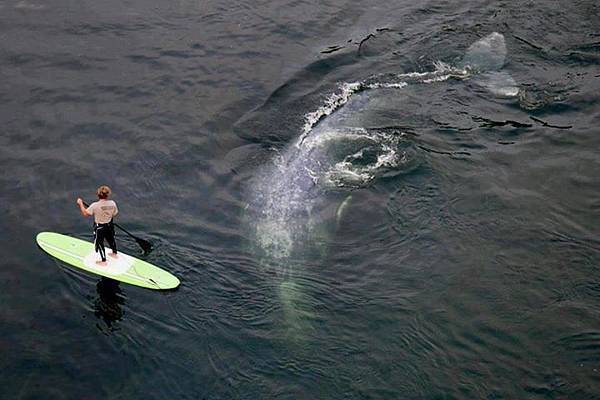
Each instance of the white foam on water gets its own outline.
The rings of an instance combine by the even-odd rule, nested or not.
[[[358,91],[361,90],[361,82],[356,82],[354,83],[343,83],[339,85],[340,91],[331,95],[325,100],[325,104],[317,109],[316,111],[309,113],[305,116],[305,123],[302,129],[302,133],[296,145],[296,146],[300,146],[305,137],[320,120],[326,116],[327,116],[348,102],[351,96]]]
[[[396,168],[407,160],[405,152],[399,150],[399,145],[404,135],[400,134],[389,134],[376,132],[371,134],[366,133],[362,136],[368,139],[372,142],[371,146],[361,148],[359,151],[345,157],[343,161],[338,162],[325,174],[327,179],[326,182],[334,186],[352,186],[354,187],[366,185],[376,178],[379,171],[383,170]],[[365,159],[365,151],[376,152],[377,156],[375,161],[364,163],[360,161]]]
[[[381,76],[376,76],[360,82],[344,83],[338,85],[339,90],[331,94],[317,110],[309,113],[305,116],[305,122],[302,128],[300,136],[296,143],[297,148],[301,146],[309,134],[313,129],[322,119],[331,114],[344,105],[350,100],[353,95],[361,91],[379,89],[401,89],[406,87],[410,83],[431,83],[444,81],[450,78],[462,79],[467,78],[470,74],[469,68],[456,68],[442,62],[436,62],[434,65],[434,71],[424,72],[414,72],[388,75],[386,81],[380,81]]]

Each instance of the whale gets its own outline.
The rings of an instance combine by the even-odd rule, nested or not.
[[[504,35],[493,32],[470,45],[461,60],[453,65],[436,61],[430,71],[374,75],[356,82],[343,82],[315,109],[307,113],[297,137],[280,150],[270,161],[258,169],[248,191],[249,226],[255,249],[260,255],[263,264],[269,267],[275,277],[282,314],[292,330],[310,330],[310,321],[315,317],[310,308],[310,295],[304,293],[300,283],[305,265],[323,256],[326,251],[327,235],[339,228],[353,201],[352,192],[367,187],[380,177],[392,172],[408,161],[403,147],[404,133],[400,130],[373,130],[366,127],[361,119],[364,111],[377,101],[377,92],[401,91],[412,85],[438,84],[450,80],[469,80],[493,96],[508,98],[517,96],[520,90],[513,78],[501,68],[505,67],[507,50]]]

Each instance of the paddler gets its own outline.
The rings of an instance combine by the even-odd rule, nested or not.
[[[109,198],[111,194],[111,190],[108,186],[104,185],[97,188],[97,194],[98,200],[85,208],[83,200],[77,197],[77,203],[83,216],[87,217],[94,216],[94,239],[95,251],[100,254],[101,260],[97,260],[95,264],[106,266],[106,253],[104,245],[104,240],[106,240],[112,250],[111,257],[118,258],[117,249],[114,230],[113,219],[118,213],[117,203]]]

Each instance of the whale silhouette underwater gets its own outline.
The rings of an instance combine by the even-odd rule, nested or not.
[[[366,187],[378,177],[391,173],[406,161],[402,146],[402,132],[373,131],[363,127],[360,115],[362,110],[370,105],[379,90],[401,90],[410,85],[434,84],[452,79],[471,80],[493,96],[507,98],[518,96],[519,89],[513,78],[501,69],[505,64],[507,51],[504,36],[496,31],[471,44],[461,61],[452,66],[441,62],[435,62],[433,71],[377,75],[358,82],[341,83],[337,91],[329,96],[319,108],[305,116],[305,122],[297,139],[290,143],[270,162],[260,167],[250,185],[247,210],[250,217],[248,221],[256,250],[260,253],[262,263],[270,268],[276,278],[281,308],[289,328],[295,330],[308,329],[313,316],[311,301],[301,288],[302,265],[314,254],[322,254],[324,240],[320,240],[328,231],[324,221],[332,218],[339,223],[352,201],[351,191]],[[326,193],[343,192],[343,201],[334,206],[325,201]]]

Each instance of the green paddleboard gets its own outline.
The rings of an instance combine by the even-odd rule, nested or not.
[[[99,260],[99,255],[95,252],[93,243],[53,232],[42,232],[37,235],[36,240],[39,246],[49,254],[66,263],[83,270],[109,278],[130,284],[146,288],[159,290],[176,288],[180,283],[179,279],[170,273],[152,264],[120,252],[117,258],[110,256],[111,250],[107,247],[107,265],[97,265],[95,260]]]

